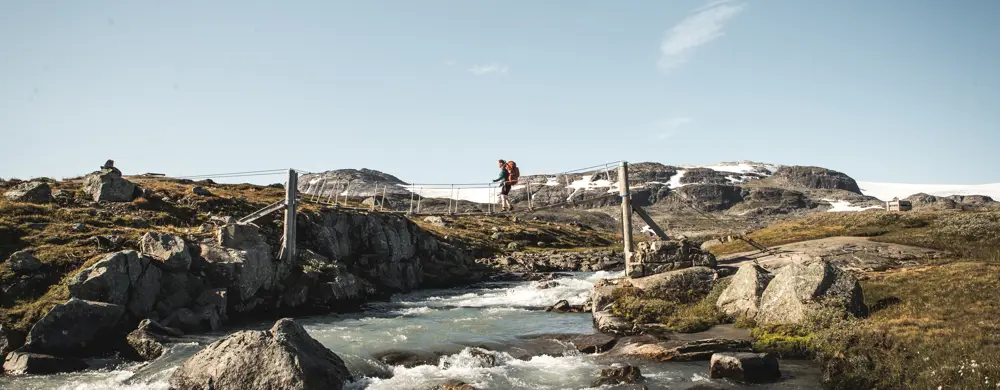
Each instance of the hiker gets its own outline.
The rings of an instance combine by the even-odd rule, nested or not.
[[[501,192],[499,196],[501,205],[501,211],[513,210],[513,207],[510,203],[508,197],[512,186],[517,183],[517,180],[519,176],[519,169],[513,161],[506,161],[501,159],[498,160],[498,164],[501,169],[500,175],[493,182],[500,182]]]

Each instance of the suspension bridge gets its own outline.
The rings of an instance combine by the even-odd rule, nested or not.
[[[299,204],[308,203],[324,209],[351,210],[365,212],[400,214],[410,217],[427,216],[476,216],[526,214],[548,209],[569,207],[620,198],[622,233],[627,270],[631,262],[633,251],[633,236],[632,215],[636,213],[659,239],[666,240],[668,236],[642,207],[633,204],[632,199],[635,190],[645,190],[647,183],[631,184],[629,180],[629,164],[625,161],[616,161],[550,174],[522,175],[511,188],[508,195],[517,208],[509,211],[497,211],[500,191],[500,182],[447,184],[421,183],[370,183],[365,180],[333,180],[328,172],[313,172],[297,169],[280,169],[175,177],[179,179],[197,180],[287,175],[285,197],[237,220],[238,224],[247,224],[278,211],[284,211],[282,243],[278,258],[284,260],[296,257],[296,230],[295,217]],[[678,198],[681,203],[712,223],[724,227],[724,221]],[[447,200],[445,211],[426,211],[424,202],[432,199]],[[740,232],[734,235],[762,252],[769,250]],[[386,206],[389,196],[404,200],[401,208],[399,204]],[[365,198],[367,203],[361,206],[347,202],[349,198]],[[458,211],[463,202],[474,210]],[[537,200],[538,194],[547,194],[544,201]]]

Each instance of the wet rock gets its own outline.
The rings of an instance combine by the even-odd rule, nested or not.
[[[125,306],[130,314],[137,318],[143,318],[152,312],[160,289],[161,275],[160,269],[152,265],[152,259],[135,251],[129,250],[110,254],[101,260],[77,274],[69,283],[69,290],[72,297],[87,300],[111,303]]]
[[[634,326],[620,317],[614,315],[608,311],[595,311],[593,314],[593,321],[594,325],[600,332],[618,335],[627,335],[636,334],[637,332]]]
[[[240,389],[256,390],[271,389],[321,389],[342,390],[345,382],[353,378],[342,359],[310,336],[297,322],[286,318],[277,321],[269,331],[240,331],[214,342],[182,363],[169,379],[170,387],[180,390],[202,389],[208,386],[217,390]]]
[[[627,344],[619,343],[610,354],[618,357],[633,358],[654,361],[688,361],[709,360],[713,354],[721,352],[751,352],[751,343],[747,340],[732,340],[719,338],[690,341],[673,340],[654,342],[640,342]]]
[[[19,251],[12,254],[3,265],[5,267],[16,274],[30,273],[39,269],[42,267],[42,263],[28,251]]]
[[[614,367],[602,369],[599,379],[594,384],[595,387],[616,385],[621,384],[630,384],[639,383],[643,378],[640,369],[632,364],[619,367]]]
[[[26,182],[18,185],[4,193],[5,198],[11,201],[18,202],[36,203],[40,204],[44,203],[48,203],[52,201],[52,192],[50,187],[47,183],[41,182]]]
[[[547,289],[555,287],[556,287],[560,284],[557,281],[553,280],[546,280],[548,281],[543,281],[533,282],[532,285],[537,289]]]
[[[164,320],[164,325],[178,328],[187,333],[193,333],[205,331],[215,331],[220,329],[222,325],[222,320],[219,314],[219,309],[214,305],[205,305],[193,309],[185,308],[179,309]]]
[[[867,312],[862,289],[857,279],[848,272],[825,261],[816,261],[806,264],[793,263],[779,269],[774,277],[762,294],[759,311],[755,319],[759,323],[799,323],[804,320],[810,311],[825,306],[839,307],[854,316],[864,316]]]
[[[621,280],[615,280],[604,279],[597,281],[591,294],[591,307],[593,311],[602,311],[607,309],[608,305],[612,304],[614,300],[613,294],[615,289],[619,287]]]
[[[7,354],[21,347],[25,343],[26,335],[25,333],[4,325],[0,323],[0,361],[4,360]]]
[[[93,201],[124,202],[129,202],[135,199],[137,186],[133,183],[123,178],[120,171],[116,168],[115,167],[104,168],[87,176],[84,181],[83,190],[92,197]]]
[[[710,361],[710,378],[722,378],[751,383],[765,383],[777,381],[781,378],[778,359],[771,354],[747,353],[736,353],[729,352],[713,354]]]
[[[461,381],[455,380],[450,380],[443,384],[440,385],[435,389],[440,390],[476,390],[476,388],[471,385]]]
[[[228,291],[223,288],[213,289],[203,291],[194,302],[201,307],[210,306],[215,308],[217,316],[224,321],[227,319],[227,314],[226,310],[228,305]]]
[[[731,316],[741,316],[753,319],[757,314],[761,296],[767,286],[773,278],[773,274],[754,264],[749,264],[740,267],[732,278],[730,283],[722,293],[716,303],[717,307],[723,312]]]
[[[667,299],[682,302],[687,302],[694,298],[699,298],[709,293],[714,285],[718,275],[713,269],[705,267],[693,267],[640,278],[633,278],[628,281],[632,286],[641,290],[646,293]]]
[[[181,308],[188,307],[203,288],[203,280],[198,276],[190,273],[168,272],[163,272],[161,278],[160,289],[155,306],[156,313],[162,318],[166,318],[175,311]]]
[[[628,275],[633,278],[647,276],[669,271],[693,267],[707,267],[712,268],[716,266],[716,259],[714,255],[702,250],[686,241],[667,240],[669,241],[651,241],[638,243],[633,260],[631,268],[627,270]]]
[[[142,252],[155,260],[154,264],[165,271],[176,272],[187,271],[190,267],[192,258],[183,239],[166,233],[158,232],[148,232],[140,240],[140,247]]]
[[[125,311],[124,306],[113,304],[72,298],[65,303],[57,305],[52,309],[33,326],[29,332],[25,346],[25,350],[42,353],[49,353],[57,355],[73,355],[107,347],[98,342],[110,334]]]
[[[439,364],[441,368],[446,369],[453,367],[463,367],[486,368],[496,367],[504,362],[499,352],[477,347],[470,347],[462,350],[459,354],[443,357]]]
[[[155,359],[162,355],[164,346],[163,344],[168,342],[171,336],[175,337],[179,337],[183,335],[182,331],[175,329],[166,327],[149,319],[141,321],[137,329],[131,332],[127,335],[126,340],[131,349],[130,354],[138,360],[150,361]]]
[[[390,350],[374,354],[373,357],[377,360],[385,364],[393,366],[400,366],[408,368],[424,365],[436,366],[438,362],[438,355],[434,353],[422,351],[404,350]]]
[[[81,371],[89,368],[88,364],[81,360],[76,358],[66,357],[57,357],[44,354],[28,352],[13,352],[7,355],[3,365],[3,370],[6,374],[15,376],[28,374],[33,375],[46,375],[69,372]]]
[[[575,346],[579,352],[589,354],[606,352],[612,348],[617,341],[616,337],[605,334],[598,333],[598,334],[575,336],[567,340]]]
[[[567,312],[571,310],[571,306],[567,300],[561,300],[553,305],[546,308],[546,311]]]

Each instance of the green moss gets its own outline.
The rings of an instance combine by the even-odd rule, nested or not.
[[[632,288],[618,288],[613,291],[612,298],[615,303],[612,308],[612,313],[635,324],[648,324],[653,323],[662,324],[668,330],[683,333],[689,333],[707,330],[713,326],[727,321],[728,317],[717,309],[715,304],[724,289],[728,286],[730,279],[719,280],[708,293],[687,290],[680,293],[645,292]]]
[[[813,357],[815,353],[814,334],[809,330],[804,327],[795,325],[769,325],[767,326],[759,326],[751,330],[751,335],[753,339],[753,346],[755,351],[762,352],[773,353],[782,358],[806,358]]]

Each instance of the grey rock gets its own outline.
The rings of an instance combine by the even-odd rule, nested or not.
[[[127,335],[126,340],[131,349],[131,353],[140,360],[147,361],[154,360],[162,355],[164,348],[164,343],[169,342],[171,336],[178,337],[184,334],[179,330],[165,327],[149,319],[141,321],[137,329],[131,332]]]
[[[265,242],[259,242],[251,246],[243,246],[249,249],[240,249],[226,248],[208,244],[201,244],[201,254],[207,263],[207,272],[214,285],[229,288],[236,302],[244,302],[253,298],[258,291],[271,289],[275,281],[276,269],[270,253],[270,248]]]
[[[740,267],[718,299],[715,305],[723,312],[732,316],[743,316],[751,319],[757,316],[761,295],[774,276],[769,272],[753,264],[749,264]]]
[[[42,263],[28,251],[19,251],[12,254],[4,264],[5,267],[16,274],[23,274],[35,271],[42,267]]]
[[[61,373],[80,371],[88,369],[89,365],[81,359],[66,357],[57,357],[44,354],[28,352],[13,352],[7,355],[3,365],[3,371],[8,375],[14,376],[25,375],[47,375]]]
[[[25,343],[26,335],[24,332],[16,330],[6,325],[0,324],[0,361],[2,361],[7,354],[21,347]]]
[[[443,228],[448,226],[446,222],[442,217],[438,216],[429,216],[424,218],[424,222],[428,223],[434,226],[441,227]]]
[[[799,323],[807,317],[810,311],[825,306],[841,307],[847,313],[857,316],[864,316],[867,312],[862,289],[857,279],[848,272],[832,264],[822,261],[815,261],[808,264],[793,263],[780,268],[762,295],[756,322],[761,323]]]
[[[72,297],[88,300],[111,303],[125,306],[130,314],[137,318],[143,318],[152,312],[160,290],[161,274],[160,269],[153,265],[150,257],[140,254],[135,251],[129,250],[110,254],[101,260],[77,274],[69,283],[69,290]]]
[[[135,199],[137,185],[123,178],[120,171],[116,168],[105,168],[87,176],[84,181],[83,190],[92,197],[93,201],[124,202],[129,202]]]
[[[206,388],[210,384],[211,388],[218,390],[239,389],[251,390],[276,389],[324,389],[341,390],[345,382],[353,378],[342,359],[310,336],[301,325],[290,319],[280,319],[269,331],[240,331],[213,343],[186,360],[172,375],[169,380],[171,388],[182,390]]]
[[[715,256],[702,250],[686,241],[669,240],[663,241],[653,241],[641,242],[637,245],[633,259],[633,266],[627,271],[630,277],[641,277],[669,271],[693,267],[715,267],[717,263]]]
[[[618,335],[631,335],[639,332],[630,323],[608,311],[599,311],[595,308],[593,314],[593,321],[594,325],[600,332]]]
[[[218,245],[228,248],[242,249],[248,247],[254,247],[265,241],[261,235],[257,226],[250,224],[245,224],[233,223],[222,226],[217,230],[216,239]]]
[[[25,347],[32,352],[49,353],[57,355],[85,353],[89,350],[102,348],[98,341],[110,333],[124,313],[125,308],[120,305],[72,298],[65,303],[57,305],[33,325],[28,335]]]
[[[163,270],[172,272],[187,271],[190,267],[192,259],[184,240],[179,237],[167,233],[157,232],[148,232],[140,240],[140,247],[142,252],[155,260],[154,264]]]
[[[778,169],[771,178],[774,182],[812,189],[820,189],[843,190],[859,194],[862,193],[856,181],[844,173],[824,168],[808,166],[785,166]]]
[[[701,297],[708,294],[712,290],[717,278],[716,272],[710,268],[704,267],[694,267],[667,272],[645,277],[630,279],[629,282],[632,286],[650,294],[670,300],[685,302],[695,297]]]
[[[774,356],[769,354],[751,353],[724,352],[712,354],[709,373],[711,378],[716,379],[724,378],[749,383],[766,383],[778,381],[781,377],[778,359]]]
[[[721,352],[751,352],[751,343],[747,340],[734,340],[722,338],[715,338],[690,341],[674,340],[660,341],[654,338],[646,342],[626,343],[620,342],[609,354],[618,357],[631,358],[654,361],[701,361],[710,360],[712,355]]]
[[[575,336],[567,340],[575,346],[579,352],[588,354],[601,353],[609,350],[614,347],[615,343],[617,342],[617,338],[606,334],[598,333],[596,334]]]
[[[161,278],[160,289],[155,307],[155,309],[160,318],[165,318],[170,314],[181,308],[188,307],[202,290],[204,284],[200,277],[193,274],[177,272],[163,272]]]
[[[188,333],[195,333],[205,331],[215,331],[221,329],[222,323],[222,319],[219,314],[219,309],[213,305],[204,305],[193,309],[183,308],[178,310],[164,320],[164,325],[176,328]]]
[[[507,245],[507,249],[510,250],[518,250],[522,249],[522,245],[518,242],[511,242]]]
[[[70,229],[74,232],[83,232],[87,231],[87,228],[85,224],[81,223],[75,223]]]
[[[681,200],[703,211],[723,211],[729,209],[743,201],[741,188],[736,186],[716,184],[690,184],[675,190]]]
[[[5,192],[4,195],[8,200],[17,202],[38,203],[48,203],[52,201],[52,193],[51,188],[47,183],[41,182],[28,182],[17,185],[12,189]]]
[[[213,289],[203,291],[195,301],[197,305],[202,307],[207,306],[214,306],[220,319],[224,321],[227,319],[227,315],[226,311],[228,304],[228,293],[227,289],[221,288]]]
[[[373,354],[373,358],[385,364],[393,366],[401,366],[406,368],[410,368],[422,365],[427,365],[436,366],[440,357],[434,353],[423,351],[397,350],[388,350]]]

